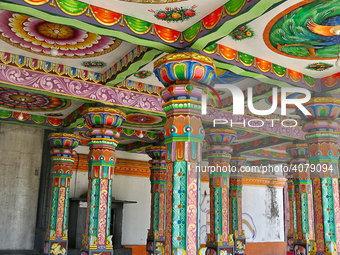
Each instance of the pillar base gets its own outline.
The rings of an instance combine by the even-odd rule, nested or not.
[[[146,251],[150,254],[158,254],[162,255],[165,254],[164,248],[165,246],[165,239],[157,239],[150,237],[148,238],[147,239],[147,244]]]
[[[288,252],[292,252],[291,255],[293,255],[293,249],[294,237],[293,235],[289,235],[288,237],[287,235],[287,247],[289,250],[287,252],[288,255]]]
[[[99,255],[97,254],[104,255],[113,255],[113,249],[109,250],[98,249],[94,250],[90,250],[82,249],[81,251],[81,255]]]
[[[340,255],[340,252],[331,253],[325,252],[310,252],[309,255],[328,255],[332,254],[336,255]]]
[[[311,255],[310,251],[309,250],[310,243],[296,242],[294,242],[293,245],[293,254],[296,255],[301,255],[299,254],[307,255]],[[321,253],[319,254],[321,255]]]
[[[246,247],[246,238],[236,238],[234,242],[234,253],[235,255],[239,255],[244,254]]]
[[[206,245],[207,248],[206,253],[207,255],[214,254],[219,254],[234,255],[234,246],[228,246],[230,245],[222,246],[210,245]],[[226,252],[228,253],[225,253]]]
[[[55,254],[67,255],[68,245],[68,240],[45,240],[44,249],[44,254],[50,255]]]

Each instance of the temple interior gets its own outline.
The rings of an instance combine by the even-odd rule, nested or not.
[[[0,255],[312,255],[340,255],[339,141],[340,91],[340,1],[329,0],[36,0],[0,0]]]

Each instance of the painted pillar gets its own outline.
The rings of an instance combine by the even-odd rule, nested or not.
[[[165,146],[152,146],[145,149],[146,153],[153,159],[148,162],[151,164],[150,170],[151,172],[150,176],[151,186],[151,211],[150,228],[148,232],[147,245],[147,251],[151,254],[160,254],[164,255],[165,239],[165,206],[166,176]]]
[[[297,233],[296,216],[296,201],[295,197],[294,178],[292,173],[291,171],[286,175],[287,181],[287,189],[289,204],[288,203],[289,213],[289,224],[287,236],[287,251],[291,252],[293,251],[294,233]]]
[[[242,174],[243,170],[242,167],[246,166],[248,160],[244,157],[232,157],[230,163],[231,168],[230,169],[230,189],[229,214],[230,228],[229,232],[234,234],[234,245],[235,249],[234,254],[243,254],[246,247],[246,239],[244,234],[242,230],[242,190],[243,186],[242,181]]]
[[[51,151],[52,157],[52,168],[51,173],[52,179],[50,212],[49,225],[47,232],[44,249],[44,253],[49,255],[52,254],[67,254],[68,244],[68,212],[69,198],[70,180],[72,176],[72,165],[74,161],[74,157],[76,153],[73,149],[79,145],[80,137],[76,135],[65,133],[51,133],[48,138],[50,143],[53,148]]]
[[[215,254],[214,251],[218,254],[226,252],[233,254],[234,252],[234,241],[231,234],[229,232],[229,228],[232,224],[229,220],[229,185],[230,163],[232,148],[230,145],[237,137],[237,131],[230,129],[222,129],[217,128],[206,130],[206,140],[209,145],[207,148],[207,156],[209,163],[209,176],[210,198],[210,234],[208,235],[207,250],[207,254]]]
[[[204,135],[204,131],[201,120],[201,103],[202,89],[206,83],[208,85],[215,76],[215,68],[213,59],[194,52],[180,52],[165,55],[154,63],[154,71],[156,76],[165,87],[162,91],[162,97],[165,102],[163,106],[167,119],[164,129],[164,135],[166,147],[167,174],[166,181],[166,237],[165,254],[170,255],[196,255],[200,246],[200,211],[199,207],[200,199],[200,171],[196,171],[200,166],[202,154],[202,146]]]
[[[306,116],[299,109],[297,113],[304,121],[303,127],[306,134],[306,138],[308,145],[308,158],[310,166],[310,172],[313,182],[314,200],[315,226],[316,242],[311,242],[312,246],[310,254],[321,254],[334,255],[340,253],[340,217],[338,167],[338,155],[337,140],[339,136],[338,129],[338,123],[334,120],[339,116],[340,108],[340,99],[334,98],[327,94],[313,94],[313,98],[306,103],[304,105],[312,115]]]
[[[112,181],[116,159],[115,154],[115,148],[119,143],[114,139],[119,138],[120,134],[115,128],[119,127],[125,119],[125,115],[121,110],[107,107],[89,107],[83,115],[87,124],[91,128],[87,131],[87,135],[92,138],[89,142],[90,150],[88,157],[89,172],[88,179],[87,215],[85,233],[83,241],[82,255],[113,255],[112,235],[110,231],[111,215]]]
[[[312,185],[310,173],[308,166],[309,164],[307,156],[308,152],[308,143],[294,143],[287,146],[286,149],[287,153],[291,156],[290,165],[294,179],[293,181],[295,194],[296,222],[296,230],[293,235],[294,241],[293,246],[293,250],[302,250],[304,249],[309,250],[308,246],[310,241],[314,240],[314,227],[313,206]]]

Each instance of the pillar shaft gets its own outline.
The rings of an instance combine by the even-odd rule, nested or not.
[[[125,119],[125,114],[120,110],[104,107],[90,107],[84,115],[87,124],[90,128],[86,133],[91,139],[89,143],[90,151],[88,158],[89,170],[88,181],[87,215],[85,233],[83,243],[82,255],[92,255],[100,253],[102,255],[112,255],[113,250],[112,237],[110,230],[111,217],[112,181],[116,159],[115,154],[115,148],[119,143],[114,139],[119,138],[119,133],[114,129],[119,127]]]
[[[308,116],[304,115],[299,109],[297,112],[304,121],[303,127],[306,134],[306,138],[308,145],[308,158],[310,166],[310,173],[313,180],[315,219],[315,234],[316,240],[311,242],[312,246],[311,250],[311,254],[319,254],[334,255],[340,253],[340,229],[339,225],[340,219],[339,191],[338,168],[338,150],[337,146],[338,132],[338,123],[334,120],[339,116],[340,108],[340,100],[335,98],[315,95],[315,96],[304,105],[311,114]]]
[[[237,232],[237,236],[234,238],[242,237],[242,190],[243,186],[242,181],[242,167],[247,164],[246,158],[240,157],[232,157],[230,163],[231,167],[230,180],[230,222],[230,233],[233,233]]]
[[[208,235],[208,243],[207,241],[208,252],[213,252],[209,250],[213,250],[218,254],[223,250],[233,253],[234,242],[229,231],[229,226],[233,225],[229,221],[229,188],[230,162],[232,149],[230,145],[237,136],[237,132],[230,129],[219,129],[210,129],[206,130],[206,140],[209,145],[207,148],[207,155],[209,162],[209,171],[210,203],[210,235]]]
[[[247,159],[243,157],[232,157],[230,163],[231,168],[230,169],[230,204],[229,202],[230,210],[229,208],[230,214],[230,233],[233,233],[235,245],[235,254],[243,254],[246,247],[246,239],[244,234],[242,230],[242,190],[243,186],[242,181],[242,175],[243,171],[242,167],[246,166]]]
[[[53,133],[49,135],[48,139],[53,149],[51,150],[52,158],[52,170],[51,174],[52,178],[51,197],[49,227],[47,232],[47,236],[44,249],[44,253],[48,254],[52,254],[58,249],[65,254],[67,254],[68,234],[68,212],[69,198],[70,180],[72,176],[72,164],[74,161],[75,151],[72,150],[80,143],[80,137],[76,135],[64,133]]]
[[[297,233],[297,229],[296,206],[295,190],[294,183],[294,178],[291,172],[290,172],[287,177],[287,190],[289,202],[288,206],[289,208],[289,225],[288,229],[287,238],[288,251],[292,251],[293,249],[294,235],[294,233]]]
[[[166,174],[165,147],[166,146],[151,146],[145,150],[148,155],[153,159],[149,161],[151,164],[150,170],[151,192],[151,209],[150,228],[148,233],[147,244],[147,251],[151,254],[164,254],[165,240],[165,208]]]
[[[200,246],[200,211],[198,207],[200,200],[200,173],[195,170],[199,167],[201,162],[202,146],[204,135],[204,130],[201,121],[201,97],[204,84],[209,84],[211,80],[215,75],[215,67],[212,59],[195,52],[180,52],[166,55],[155,62],[154,67],[155,74],[165,87],[162,92],[162,96],[165,102],[163,106],[167,119],[164,129],[164,135],[166,147],[167,174],[166,181],[167,185],[166,190],[166,239],[165,254],[169,255],[176,254],[196,255]]]
[[[294,243],[303,243],[301,244],[309,243],[309,240],[314,240],[314,222],[312,200],[312,184],[311,179],[310,172],[308,168],[308,161],[307,157],[308,151],[308,144],[300,143],[289,145],[286,147],[287,153],[291,156],[290,165],[292,173],[294,178],[293,180],[295,196],[296,218],[296,230],[294,236]]]

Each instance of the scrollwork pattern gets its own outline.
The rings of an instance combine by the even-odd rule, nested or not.
[[[47,92],[57,93],[74,97],[99,101],[138,108],[152,111],[163,112],[162,106],[163,100],[159,97],[151,96],[133,92],[121,90],[120,89],[104,86],[66,78],[19,69],[7,66],[0,65],[0,81],[6,83],[39,90],[44,90]]]

